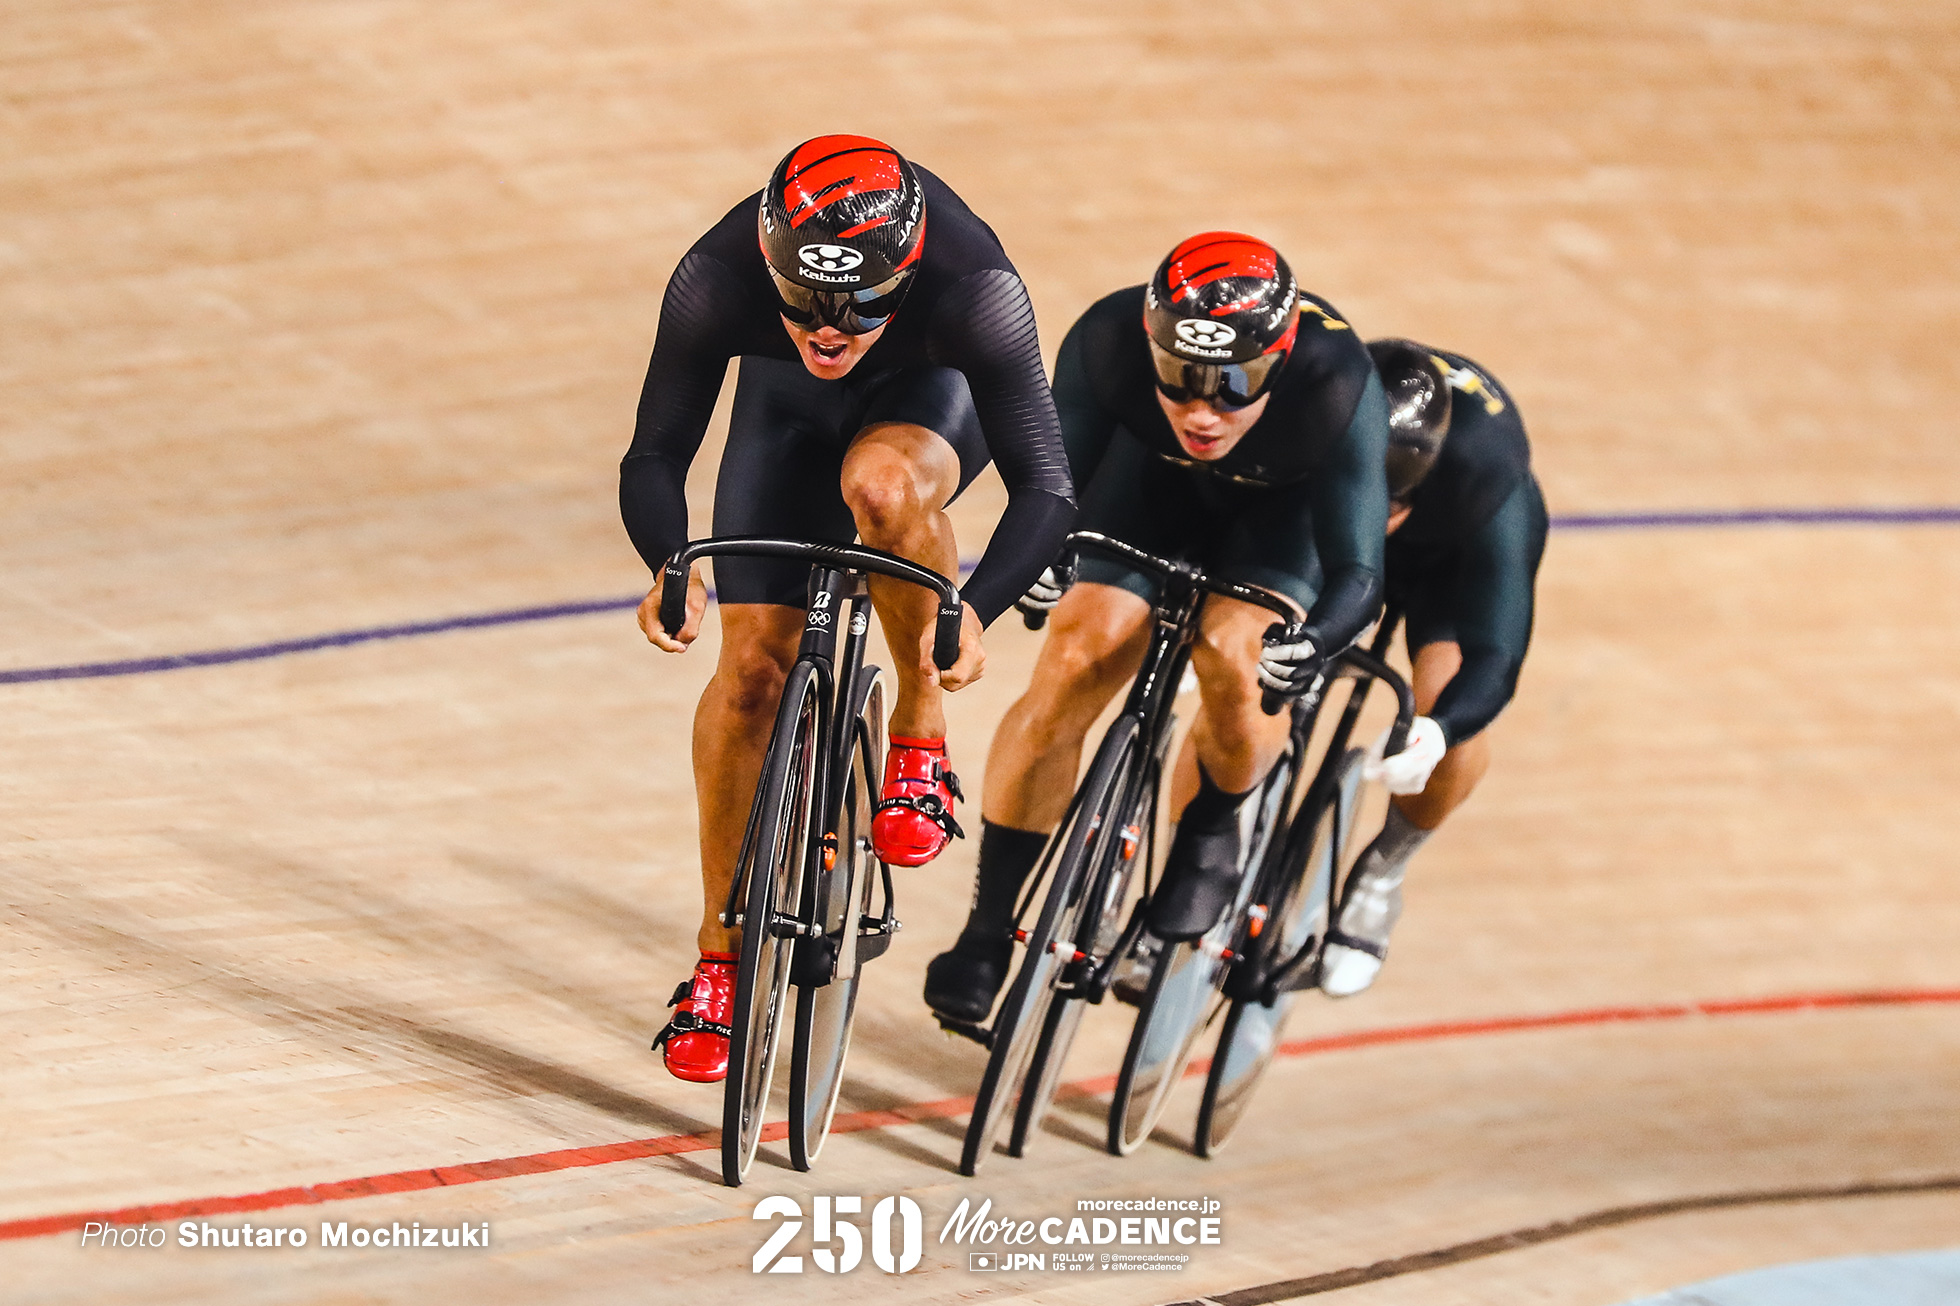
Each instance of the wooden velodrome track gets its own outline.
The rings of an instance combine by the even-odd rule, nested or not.
[[[0,1300],[70,1302],[751,1301],[762,1195],[910,1193],[928,1218],[920,1269],[778,1280],[814,1300],[1165,1302],[1392,1264],[1334,1301],[1611,1303],[1717,1273],[1812,1256],[1953,1244],[1960,1196],[1948,1187],[1860,1197],[1813,1191],[1960,1177],[1960,981],[1952,792],[1960,777],[1960,535],[1941,521],[1556,530],[1543,572],[1537,642],[1486,788],[1419,860],[1392,965],[1363,999],[1303,1005],[1290,1036],[1321,1042],[1277,1064],[1244,1134],[1214,1163],[1184,1151],[1195,1095],[1174,1106],[1161,1139],[1125,1162],[1102,1155],[1096,1083],[1065,1103],[1035,1156],[956,1177],[960,1105],[981,1054],[934,1031],[917,996],[922,967],[959,920],[973,846],[901,882],[905,935],[871,976],[843,1110],[857,1115],[806,1177],[768,1148],[746,1189],[722,1189],[695,1136],[718,1124],[719,1093],[670,1080],[645,1048],[690,957],[695,892],[687,720],[713,652],[657,656],[622,609],[154,674],[1,683]],[[935,168],[994,224],[1031,284],[1050,351],[1075,313],[1197,228],[1264,232],[1366,334],[1411,334],[1479,357],[1516,391],[1555,514],[1958,504],[1960,11],[1911,3],[1382,4],[734,4],[12,3],[0,18],[1,623],[7,669],[113,662],[632,593],[646,578],[617,524],[613,488],[666,275],[687,244],[804,135],[869,131]],[[1076,1199],[1207,1195],[1224,1201],[1225,1238],[1176,1275],[977,1274],[932,1236],[966,1194],[1026,1215],[1071,1214]],[[490,1221],[490,1252],[84,1250],[81,1218],[141,1206],[230,1225]],[[955,698],[955,753],[975,780],[991,723],[1025,682],[1036,638],[1002,622],[986,682]],[[1658,1211],[1451,1264],[1421,1253],[1623,1207],[1771,1190],[1806,1199]],[[1334,1035],[1604,1009],[1647,1015],[1384,1041]],[[1070,1077],[1107,1076],[1127,1031],[1118,1010],[1093,1013]],[[1001,502],[991,480],[958,507],[969,555]],[[1910,1000],[1823,1005],[1755,1000],[1876,993]],[[693,478],[703,530],[717,435]]]

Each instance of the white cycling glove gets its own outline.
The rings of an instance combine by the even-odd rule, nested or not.
[[[1034,581],[1015,606],[1022,611],[1029,613],[1047,613],[1052,611],[1073,581],[1073,572],[1062,572],[1052,565],[1043,569],[1039,578]]]
[[[1304,624],[1283,625],[1276,623],[1265,632],[1258,672],[1260,683],[1265,689],[1284,696],[1294,696],[1306,692],[1321,679],[1326,660]]]
[[[1414,795],[1424,790],[1434,769],[1446,753],[1447,744],[1440,727],[1431,717],[1419,716],[1414,719],[1402,751],[1391,756],[1383,757],[1389,734],[1386,730],[1370,748],[1364,768],[1364,779],[1382,782],[1389,793],[1396,795]]]

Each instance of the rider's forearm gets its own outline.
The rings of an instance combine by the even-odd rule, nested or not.
[[[700,445],[722,385],[728,359],[739,350],[724,328],[729,315],[716,307],[741,293],[730,272],[715,260],[691,251],[676,269],[664,296],[656,342],[642,387],[632,442],[621,466],[620,507],[626,529],[640,555],[654,571],[687,540],[687,525],[684,487],[687,470]]]
[[[664,561],[688,541],[687,505],[685,495],[685,469],[658,455],[628,456],[621,465],[619,492],[621,517],[632,543],[651,570],[658,572]]]
[[[1327,579],[1307,621],[1322,636],[1316,643],[1329,651],[1347,647],[1376,616],[1381,600],[1388,501],[1385,468],[1387,437],[1387,404],[1379,379],[1371,374],[1344,436],[1314,480],[1312,503],[1314,540]]]
[[[934,322],[931,353],[935,361],[964,372],[988,450],[1009,492],[1009,502],[963,595],[984,623],[990,623],[1019,597],[1057,553],[1074,516],[1074,487],[1062,441],[1055,405],[1042,364],[1032,306],[1018,277],[1001,269],[971,274],[941,300]]]
[[[1437,722],[1449,747],[1456,747],[1482,732],[1514,697],[1523,658],[1501,648],[1463,648],[1461,666],[1440,695],[1429,715]]]
[[[1077,508],[1071,499],[1041,490],[1025,490],[1012,494],[983,555],[961,593],[966,602],[972,606],[983,625],[989,625],[1017,599],[1056,556],[1074,520]]]
[[[1319,596],[1308,614],[1308,625],[1314,631],[1316,648],[1329,653],[1347,648],[1378,615],[1382,601],[1382,580],[1379,572],[1358,566],[1349,566],[1329,574]]]
[[[1546,536],[1546,514],[1534,480],[1525,478],[1472,540],[1459,565],[1451,613],[1462,655],[1462,665],[1440,696],[1432,713],[1452,747],[1471,738],[1486,727],[1511,700],[1530,643],[1535,603],[1535,576]]]
[[[1100,400],[1090,375],[1085,355],[1084,324],[1080,321],[1065,335],[1058,357],[1051,387],[1070,473],[1075,486],[1086,491],[1109,448],[1119,422]]]

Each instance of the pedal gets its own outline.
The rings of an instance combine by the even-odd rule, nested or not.
[[[902,927],[902,922],[895,918],[890,919],[889,924],[882,918],[860,915],[857,957],[860,964],[883,955],[891,945],[893,937]]]
[[[957,1020],[935,1012],[935,1017],[942,1030],[968,1039],[991,1051],[994,1041],[994,1036],[991,1029],[968,1022]]]
[[[1115,973],[1107,989],[1119,1002],[1135,1007],[1141,1007],[1163,946],[1160,940],[1146,932],[1139,932],[1134,943],[1113,965]]]

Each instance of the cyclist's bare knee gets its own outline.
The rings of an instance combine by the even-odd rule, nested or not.
[[[958,487],[959,458],[945,440],[925,427],[887,422],[870,428],[859,436],[845,457],[840,480],[841,491],[862,536],[868,541],[903,536],[928,513],[940,510]]]
[[[1030,694],[1040,696],[1048,712],[1097,715],[1104,703],[1134,675],[1142,655],[1150,609],[1143,599],[1117,587],[1082,582],[1065,594],[1053,611],[1049,635],[1039,655]]]
[[[716,688],[728,710],[743,716],[766,716],[774,710],[788,672],[795,660],[804,614],[800,609],[760,604],[744,604],[723,608],[723,635],[715,676]]]

